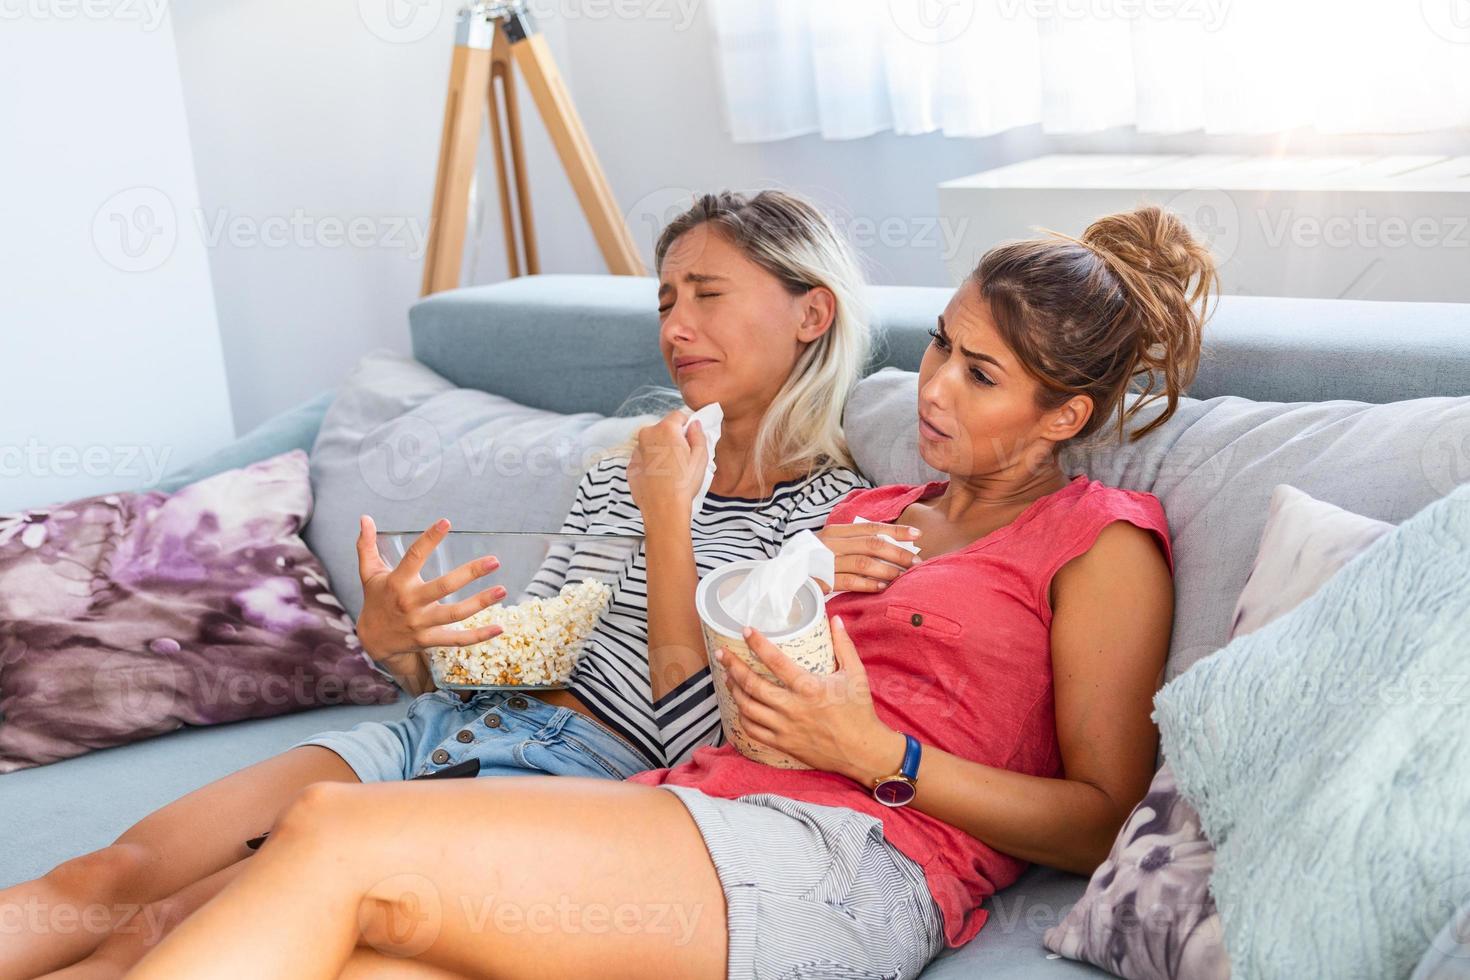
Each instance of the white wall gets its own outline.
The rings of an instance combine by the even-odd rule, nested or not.
[[[202,244],[181,229],[198,200],[171,26],[158,3],[138,3],[127,11],[96,4],[8,5],[0,29],[0,228],[0,345],[5,375],[0,391],[0,512],[153,483],[166,468],[181,464],[229,440],[233,427],[207,261]]]
[[[408,350],[406,310],[417,299],[457,3],[452,0],[369,0],[333,5],[276,0],[175,0],[180,57],[208,228],[227,218],[243,229],[208,246],[237,421],[242,430],[338,382],[362,352],[376,345]],[[826,143],[814,137],[760,146],[734,146],[724,132],[711,31],[699,0],[615,3],[592,0],[538,0],[533,6],[635,233],[650,252],[653,230],[697,190],[781,186],[811,195],[828,207],[862,249],[875,282],[944,283],[945,244],[958,236],[938,226],[937,182],[1036,152],[1040,136],[1027,132],[979,142],[886,136],[850,143]],[[602,260],[523,86],[537,223],[545,272],[601,272]],[[507,275],[487,146],[480,185],[488,198],[477,261],[466,282],[494,282]],[[363,221],[372,245],[323,245],[316,220]],[[294,215],[301,219],[274,245],[253,233],[270,223],[284,227]]]
[[[241,431],[338,383],[365,350],[380,346],[408,351],[407,310],[418,298],[456,11],[450,1],[369,0],[331,4],[293,0],[175,0],[181,71],[195,142],[208,245],[237,422]],[[561,229],[575,225],[574,201],[564,180],[556,175],[537,184],[536,197],[550,271],[592,269],[596,254],[566,247]],[[498,223],[486,229],[478,279],[505,277]],[[552,153],[539,125],[530,133],[530,156],[542,170]]]

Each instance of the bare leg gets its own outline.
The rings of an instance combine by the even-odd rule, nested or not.
[[[565,777],[529,777],[460,784],[316,785],[284,814],[273,837],[236,882],[178,928],[129,975],[139,980],[276,976],[336,980],[360,944],[468,975],[503,978],[557,976],[722,978],[725,974],[727,935],[723,894],[701,835],[680,801],[668,792],[640,785]]]
[[[350,958],[346,967],[339,976],[339,980],[470,980],[463,974],[443,969],[417,960],[391,956],[369,948],[359,947]]]
[[[108,847],[66,862],[44,876],[0,891],[0,980],[24,980],[74,963],[90,954],[115,930],[134,924],[145,907],[175,894],[252,854],[243,842],[270,829],[286,805],[308,786],[320,781],[357,782],[353,770],[331,750],[312,746],[293,749],[201,788],[146,817]]]
[[[71,966],[45,976],[45,980],[114,980],[122,976],[181,922],[222,890],[244,870],[248,859],[237,862],[189,886],[174,895],[148,905],[128,923],[118,926],[90,955]]]

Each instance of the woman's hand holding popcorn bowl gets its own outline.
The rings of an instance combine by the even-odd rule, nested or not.
[[[464,691],[495,689],[543,690],[566,687],[586,639],[610,604],[615,586],[642,543],[641,535],[589,534],[450,530],[446,520],[423,532],[377,532],[366,517],[358,552],[364,580],[365,604],[359,623],[360,637],[372,658],[402,679],[412,679],[414,694],[435,688]],[[500,569],[505,584],[475,591],[476,579]],[[519,597],[514,605],[500,604],[511,593]]]

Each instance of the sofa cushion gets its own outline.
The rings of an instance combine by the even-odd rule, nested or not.
[[[589,413],[564,415],[528,407],[496,395],[460,388],[410,358],[383,349],[366,354],[341,387],[324,419],[311,454],[311,477],[318,504],[305,539],[326,567],[335,592],[354,618],[361,612],[362,594],[356,551],[360,514],[370,514],[380,531],[421,531],[442,517],[458,530],[558,531],[570,507],[583,472],[598,453],[629,438],[646,417],[605,417]]]
[[[1176,559],[1176,613],[1166,677],[1172,678],[1228,641],[1233,609],[1250,574],[1274,487],[1285,482],[1318,499],[1382,522],[1399,523],[1470,477],[1470,398],[1430,398],[1377,405],[1357,402],[1269,403],[1224,396],[1203,401],[1182,398],[1174,417],[1140,441],[1127,446],[1110,442],[1106,428],[1091,440],[1065,448],[1061,462],[1068,473],[1082,472],[1111,486],[1155,493],[1168,515]],[[917,374],[886,369],[862,381],[850,402],[844,423],[859,468],[876,484],[915,483],[944,478],[924,465],[917,449]],[[1157,402],[1142,409],[1129,430],[1148,424],[1164,407]]]
[[[247,467],[215,475],[170,495],[160,492],[110,494],[0,518],[0,773],[46,763],[180,728],[271,716],[325,704],[391,702],[397,691],[364,657],[350,621],[298,533],[311,508],[306,454],[299,449]]]
[[[1196,806],[1217,858],[1210,885],[1221,915],[1232,971],[1239,976],[1385,977],[1409,975],[1451,910],[1470,896],[1470,783],[1463,778],[1463,762],[1470,754],[1470,676],[1463,650],[1470,614],[1470,484],[1464,484],[1381,537],[1296,609],[1202,661],[1157,693],[1155,717],[1182,793]]]
[[[1254,565],[1233,611],[1230,639],[1251,633],[1292,609],[1315,592],[1344,566],[1394,526],[1389,523],[1365,517],[1316,499],[1285,483],[1274,488]]]

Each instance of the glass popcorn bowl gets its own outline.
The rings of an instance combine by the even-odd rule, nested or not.
[[[464,646],[429,647],[423,652],[437,688],[453,691],[506,690],[536,691],[566,688],[589,635],[607,611],[616,585],[626,574],[644,541],[642,535],[451,530],[424,563],[419,575],[427,582],[485,556],[496,556],[501,566],[440,600],[445,605],[465,600],[496,584],[506,589],[506,598],[454,625],[464,629],[499,624],[504,632],[488,640]],[[379,552],[395,568],[421,532],[378,532]]]

